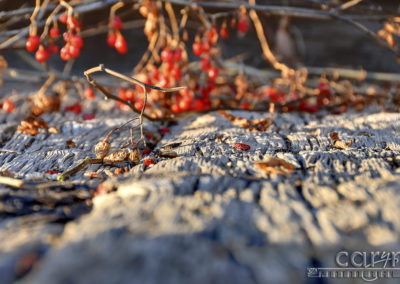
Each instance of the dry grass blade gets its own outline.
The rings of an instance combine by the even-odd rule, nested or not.
[[[283,175],[287,176],[294,171],[294,166],[286,161],[282,159],[274,157],[269,158],[262,161],[257,161],[256,160],[255,165],[266,174],[270,174],[274,173]]]

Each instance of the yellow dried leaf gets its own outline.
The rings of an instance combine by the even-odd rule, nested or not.
[[[286,161],[282,159],[274,157],[269,158],[262,161],[256,161],[255,164],[259,169],[268,174],[274,173],[281,174],[287,176],[292,172],[294,171],[294,166]]]

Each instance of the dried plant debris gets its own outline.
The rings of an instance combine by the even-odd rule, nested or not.
[[[286,161],[282,159],[274,157],[271,157],[261,161],[256,161],[255,164],[260,170],[267,174],[271,174],[274,173],[283,175],[287,176],[294,171],[294,166]]]
[[[66,147],[70,149],[72,148],[76,148],[76,145],[72,139],[68,140],[66,142]]]
[[[0,55],[0,86],[1,86],[3,82],[2,78],[3,70],[4,69],[7,67],[7,63],[3,56]]]
[[[175,158],[177,157],[177,153],[175,151],[167,150],[162,150],[156,153],[159,157],[173,159],[171,158]]]
[[[33,114],[37,116],[41,115],[42,113],[49,112],[58,112],[60,109],[61,102],[60,97],[57,93],[51,95],[39,94],[35,95],[32,101],[32,104],[30,108]]]
[[[171,150],[171,149],[179,147],[182,143],[183,142],[174,142],[176,143],[172,143],[164,146],[160,149],[167,151]]]
[[[131,150],[129,154],[129,160],[132,164],[136,165],[140,162],[141,156],[139,149],[136,148],[136,149]]]
[[[117,149],[105,157],[104,156],[103,162],[107,164],[118,163],[120,163],[126,161],[129,155],[128,151],[127,151],[123,149]]]
[[[38,134],[40,128],[47,129],[48,127],[47,123],[41,118],[36,117],[32,115],[29,116],[29,117],[24,120],[22,120],[17,130],[21,132],[24,132],[34,136]]]
[[[382,38],[393,48],[397,50],[398,46],[396,40],[396,36],[400,36],[400,17],[394,17],[389,19],[388,19],[382,29],[378,31],[378,36]]]
[[[233,123],[233,124],[242,128],[246,128],[249,131],[266,131],[274,122],[272,118],[268,118],[256,119],[251,120],[230,114],[225,111],[219,111],[218,113],[225,118]]]
[[[339,149],[346,149],[350,147],[353,143],[353,140],[348,140],[350,141],[346,142],[340,139],[339,134],[336,132],[331,132],[329,135],[329,139],[330,137],[332,147]]]

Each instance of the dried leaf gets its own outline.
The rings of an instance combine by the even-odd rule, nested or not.
[[[259,169],[268,174],[274,173],[281,174],[287,176],[292,172],[294,171],[294,166],[286,161],[282,159],[274,157],[271,157],[267,159],[262,161],[256,161],[255,164]]]
[[[32,115],[29,116],[29,117],[24,120],[22,120],[17,130],[21,132],[24,132],[34,136],[38,134],[39,132],[39,128],[48,128],[48,126],[46,122],[41,118],[36,117]]]
[[[66,143],[67,148],[71,149],[72,148],[76,148],[76,145],[73,140],[67,140]]]
[[[57,128],[56,126],[53,126],[49,127],[48,131],[51,133],[60,133],[60,132]]]
[[[329,135],[331,142],[332,147],[339,149],[346,149],[350,147],[352,145],[353,141],[354,140],[348,140],[350,141],[346,142],[340,139],[339,134],[336,132],[331,132]]]
[[[161,149],[167,151],[168,151],[181,145],[183,143],[181,142],[177,142],[175,143],[169,144],[162,147]]]
[[[158,152],[158,155],[163,158],[175,158],[177,157],[177,153],[174,151],[162,151]]]
[[[267,118],[250,120],[240,117],[236,117],[231,114],[230,114],[225,111],[219,111],[218,113],[225,118],[230,121],[235,125],[240,127],[248,129],[248,131],[266,131],[274,122],[272,118]]]

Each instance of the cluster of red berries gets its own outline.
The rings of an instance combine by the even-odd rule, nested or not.
[[[78,102],[77,102],[73,104],[65,107],[65,111],[70,111],[75,113],[76,114],[80,114],[82,110],[81,104]]]
[[[130,103],[138,110],[142,110],[144,103],[144,97],[137,95],[141,93],[139,88],[135,90],[133,89],[127,89],[121,88],[119,89],[118,90],[118,97],[121,99]],[[130,110],[128,106],[119,101],[116,102],[116,103],[118,107],[122,110],[126,111]],[[149,108],[150,106],[151,105],[146,106]]]
[[[121,30],[123,26],[123,22],[122,21],[119,17],[115,16],[110,20],[109,27],[109,32],[107,38],[107,44],[111,47],[116,49],[118,53],[122,54],[126,54],[128,50],[127,42],[126,41],[124,37],[121,33],[120,30]]]
[[[63,33],[63,38],[66,43],[60,50],[60,56],[62,60],[67,61],[72,58],[76,58],[80,55],[80,51],[83,45],[83,41],[81,37],[77,34],[80,30],[82,24],[74,17],[68,17],[66,13],[60,16],[60,22],[66,25],[67,31]],[[54,34],[58,34],[58,32],[54,30]],[[51,36],[51,30],[50,33]]]
[[[66,43],[66,45],[60,49],[60,55],[61,59],[67,61],[72,58],[77,58],[83,45],[83,41],[81,37],[77,34],[81,27],[81,23],[74,17],[70,17],[66,14],[62,14],[59,19],[61,23],[65,24],[68,30],[63,34],[63,38]],[[58,38],[60,34],[59,28],[55,25],[50,29],[49,34],[47,38],[47,43],[41,41],[40,37],[36,33],[34,30],[26,42],[26,47],[27,51],[32,52],[36,51],[35,55],[35,59],[39,62],[43,62],[47,61],[50,57],[52,53],[58,53],[59,49],[55,42]]]
[[[332,90],[326,82],[320,82],[318,86],[319,91],[319,95],[314,98],[311,98],[302,100],[298,103],[297,108],[294,106],[288,106],[287,111],[291,111],[296,110],[304,112],[312,113],[316,113],[320,110],[320,106],[325,106],[334,101],[332,94]],[[285,93],[275,88],[271,87],[268,87],[263,90],[262,96],[275,103],[285,103],[289,101],[294,100],[300,99],[300,95],[296,92],[292,94],[288,98]]]
[[[43,44],[41,44],[40,38],[37,34],[31,34],[26,42],[26,49],[28,52],[32,52],[36,51],[35,55],[35,59],[39,62],[43,62],[47,61],[50,57],[52,52],[53,53],[57,53],[58,51],[58,46],[53,43],[49,41],[49,43],[47,47]]]
[[[14,104],[10,99],[6,99],[1,103],[0,104],[0,108],[1,108],[6,111],[8,112],[12,112],[14,109]]]

